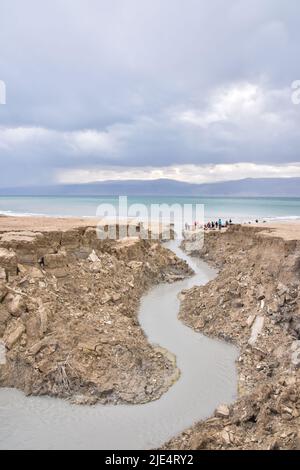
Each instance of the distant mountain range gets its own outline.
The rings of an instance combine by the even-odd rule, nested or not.
[[[66,184],[43,186],[38,186],[7,188],[0,188],[0,196],[92,196],[117,195],[140,196],[186,196],[209,197],[300,197],[300,178],[270,178],[254,179],[250,178],[241,180],[200,184],[192,184],[184,182],[166,179],[150,180],[107,181],[82,184]]]

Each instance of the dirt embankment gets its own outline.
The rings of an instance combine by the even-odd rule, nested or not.
[[[211,337],[215,337],[232,342],[240,347],[240,356],[237,364],[239,376],[239,398],[232,406],[222,405],[217,409],[213,418],[197,424],[166,444],[166,449],[300,449],[300,244],[300,240],[284,239],[273,234],[266,234],[266,229],[236,226],[224,233],[213,232],[205,235],[204,249],[194,254],[220,268],[218,277],[203,287],[196,287],[184,292],[179,317],[189,326]]]
[[[141,295],[152,285],[161,281],[172,282],[191,273],[187,264],[178,259],[172,252],[162,247],[159,243],[132,238],[115,241],[101,241],[97,239],[95,227],[82,226],[63,230],[19,231],[0,230],[0,386],[19,388],[27,394],[57,396],[71,399],[77,403],[141,403],[158,398],[179,377],[176,365],[164,351],[149,344],[138,323],[137,310]]]

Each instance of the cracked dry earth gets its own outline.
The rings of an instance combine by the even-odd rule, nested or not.
[[[237,364],[239,375],[239,396],[237,401],[230,406],[220,405],[212,418],[198,423],[167,443],[163,448],[170,449],[300,449],[300,244],[298,239],[283,239],[265,228],[234,226],[224,233],[213,232],[206,234],[204,248],[193,253],[219,268],[219,275],[203,287],[195,287],[182,293],[180,317],[187,325],[208,336],[224,339],[238,345],[241,353]],[[186,244],[191,246],[190,240]]]
[[[16,387],[29,395],[47,395],[70,399],[77,404],[110,403],[144,403],[158,398],[177,380],[179,373],[174,358],[165,351],[148,343],[147,339],[137,320],[137,310],[141,296],[150,287],[159,282],[172,282],[191,274],[189,267],[158,242],[131,238],[113,241],[97,240],[95,227],[80,227],[63,230],[23,231],[3,231],[0,235],[0,344],[1,348],[0,373],[0,387]]]

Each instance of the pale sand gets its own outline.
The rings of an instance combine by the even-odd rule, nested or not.
[[[21,231],[37,231],[41,232],[56,231],[64,231],[80,227],[94,227],[100,224],[103,226],[114,222],[108,219],[66,217],[50,217],[26,216],[22,217],[4,216],[0,216],[0,232]],[[138,221],[133,219],[126,221],[120,220],[121,225],[126,223],[134,225],[138,223]]]
[[[282,238],[282,239],[287,240],[300,240],[300,221],[299,220],[295,221],[285,221],[272,223],[254,224],[248,226],[263,228],[264,230],[260,233],[264,235]]]
[[[69,230],[78,227],[91,227],[95,226],[99,223],[104,225],[111,222],[106,219],[88,218],[74,218],[38,217],[22,217],[0,216],[0,232],[15,231],[38,231],[42,232],[46,231]],[[300,240],[300,221],[296,221],[285,221],[273,223],[255,224],[243,224],[243,226],[251,227],[255,228],[259,227],[265,229],[260,233],[270,236],[279,237],[288,240]],[[131,224],[137,223],[137,221],[131,220],[127,222]],[[159,224],[152,224],[156,229]]]

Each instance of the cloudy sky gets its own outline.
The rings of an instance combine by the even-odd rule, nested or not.
[[[0,0],[0,79],[6,83],[6,105],[0,105],[0,186],[28,185],[57,182],[84,182],[109,179],[144,179],[165,177],[192,182],[202,182],[264,176],[300,176],[300,106],[292,103],[292,82],[300,79],[299,61],[300,51],[300,0],[124,0]]]

